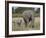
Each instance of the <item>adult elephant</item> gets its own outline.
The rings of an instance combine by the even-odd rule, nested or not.
[[[31,23],[33,29],[34,27],[34,11],[32,10],[25,10],[23,13],[23,17],[25,24],[26,28],[28,24],[29,26]]]

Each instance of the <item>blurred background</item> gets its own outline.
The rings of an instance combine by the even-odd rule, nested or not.
[[[14,7],[13,5],[12,9],[12,13],[14,18],[14,14],[22,14],[24,11],[25,10],[31,10],[35,11],[34,14],[34,16],[37,16],[35,17],[40,16],[40,8],[36,8],[28,7]],[[18,16],[19,15],[17,15],[17,16]]]

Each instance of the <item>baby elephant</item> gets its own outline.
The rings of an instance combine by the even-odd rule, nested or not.
[[[32,10],[25,10],[23,13],[23,17],[25,24],[26,28],[28,24],[29,25],[30,22],[32,25],[32,29],[34,27],[33,22],[34,24],[34,14],[33,16],[34,11]]]
[[[17,26],[22,26],[24,23],[23,18],[15,18],[15,22]]]
[[[23,21],[18,19],[17,22],[18,25],[20,26],[22,22]]]

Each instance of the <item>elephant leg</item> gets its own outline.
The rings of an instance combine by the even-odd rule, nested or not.
[[[23,18],[25,23],[25,27],[27,27],[27,22],[25,18]]]
[[[32,17],[32,28],[34,28],[34,17]]]

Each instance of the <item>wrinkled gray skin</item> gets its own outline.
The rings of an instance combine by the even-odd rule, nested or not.
[[[31,21],[32,25],[32,29],[34,27],[33,23],[34,25],[34,14],[33,16],[34,11],[32,10],[25,10],[23,13],[23,17],[25,24],[26,28],[27,26]]]

